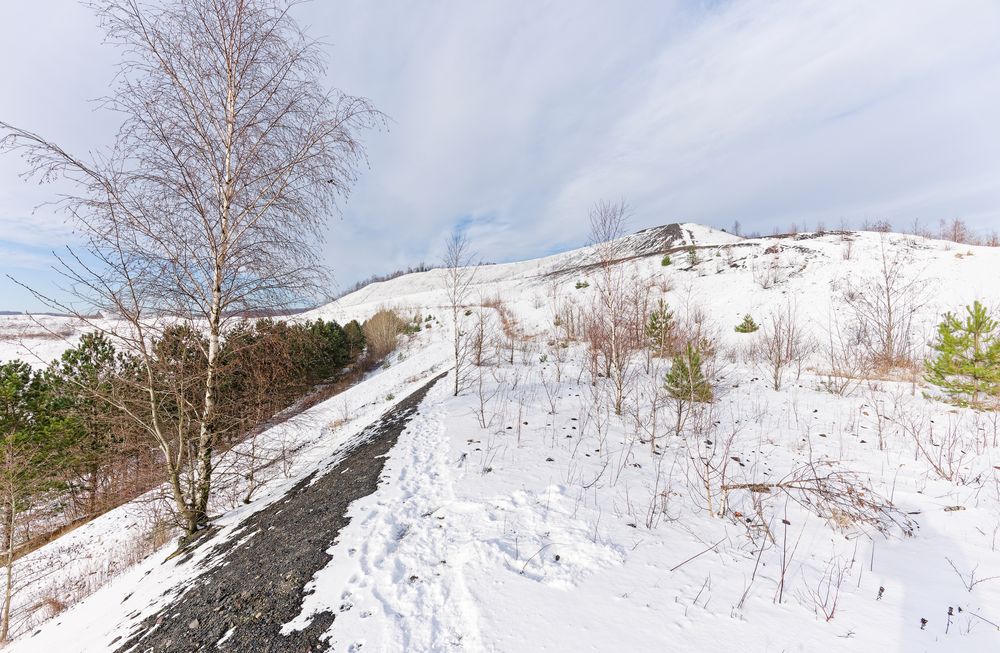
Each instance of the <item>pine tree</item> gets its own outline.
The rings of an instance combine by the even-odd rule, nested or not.
[[[8,641],[11,625],[11,603],[16,575],[13,570],[19,517],[33,506],[36,496],[57,485],[61,476],[60,471],[64,452],[63,431],[58,420],[52,418],[51,393],[43,374],[33,371],[27,363],[15,360],[0,363],[0,561],[3,567],[3,594],[0,598],[0,642]]]
[[[670,342],[673,329],[673,314],[662,299],[658,303],[657,309],[651,312],[647,320],[646,333],[648,344],[656,356],[664,356]]]
[[[96,512],[105,466],[113,462],[114,451],[122,445],[121,434],[110,426],[116,418],[109,413],[107,400],[115,390],[115,378],[125,373],[127,360],[117,353],[110,339],[103,334],[89,333],[82,336],[78,345],[65,351],[59,360],[54,362],[46,374],[53,393],[53,414],[62,417],[68,440],[67,454],[71,455],[70,466],[72,472],[82,481],[87,493],[88,509],[92,514]]]
[[[352,359],[361,353],[365,345],[365,338],[362,327],[357,320],[353,320],[344,325],[344,330],[346,338],[348,350],[348,356]]]
[[[1000,398],[1000,337],[998,321],[989,315],[985,307],[977,300],[970,306],[966,306],[966,314],[964,322],[952,313],[946,313],[938,328],[937,339],[930,345],[938,355],[926,363],[926,380],[940,388],[956,403],[980,406],[983,395]]]
[[[744,317],[742,322],[735,327],[735,331],[739,333],[752,333],[758,331],[759,327],[750,314],[746,314]]]
[[[712,402],[713,392],[711,385],[704,375],[702,364],[701,351],[689,342],[684,351],[673,358],[671,368],[664,380],[664,388],[667,394],[675,401],[677,408],[677,416],[676,433],[679,434],[683,425],[684,417],[694,403]]]

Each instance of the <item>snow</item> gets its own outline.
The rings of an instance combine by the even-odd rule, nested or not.
[[[743,378],[744,384],[721,401],[737,409],[722,414],[725,429],[757,393],[767,395],[769,413],[742,434],[737,451],[748,463],[761,450],[760,463],[781,470],[807,455],[793,411],[807,424],[834,432],[811,443],[814,460],[836,459],[870,477],[879,488],[893,487],[897,504],[909,512],[918,512],[919,531],[912,537],[884,537],[873,531],[839,532],[823,520],[789,506],[790,536],[799,540],[783,602],[775,605],[777,553],[769,549],[743,608],[736,608],[753,572],[755,556],[739,526],[710,516],[683,496],[683,480],[675,478],[668,518],[650,529],[642,522],[655,491],[655,465],[683,468],[684,447],[674,441],[658,459],[637,447],[629,452],[625,430],[609,434],[607,451],[598,453],[593,437],[580,441],[574,428],[589,402],[588,389],[567,382],[554,416],[538,401],[525,412],[528,425],[518,446],[511,435],[492,436],[476,424],[474,395],[452,400],[440,385],[389,458],[392,480],[377,494],[352,505],[353,520],[341,536],[333,563],[315,577],[317,592],[306,600],[304,615],[327,608],[340,612],[332,630],[332,650],[511,651],[538,650],[713,650],[752,643],[751,650],[988,650],[1000,643],[996,629],[968,614],[997,618],[989,610],[1000,603],[1000,583],[985,583],[967,593],[946,558],[966,573],[979,563],[983,577],[1000,572],[994,532],[976,530],[996,521],[996,497],[977,497],[979,489],[932,481],[907,449],[876,456],[872,442],[837,427],[858,412],[860,401],[811,390],[811,378],[790,393],[772,393]],[[808,593],[820,583],[828,561],[837,557],[851,570],[843,585],[836,615],[829,623],[816,616]],[[963,608],[945,636],[947,606]],[[723,544],[670,572],[674,567],[719,541]],[[997,459],[993,452],[977,468],[985,472]],[[945,506],[968,505],[968,511],[944,512]],[[926,630],[920,630],[920,617],[930,620]],[[532,380],[520,381],[530,394]]]
[[[64,350],[74,345],[84,330],[85,325],[72,318],[54,316],[12,315],[1,315],[0,320],[0,361],[20,359],[37,368],[43,368],[50,362],[59,357]]]
[[[436,384],[390,454],[379,491],[353,503],[329,565],[316,574],[300,616],[285,629],[302,628],[318,610],[338,613],[329,633],[333,651],[527,651],[692,650],[983,651],[1000,649],[1000,578],[1000,536],[1000,453],[993,416],[925,399],[920,385],[893,378],[872,379],[845,397],[823,391],[818,360],[775,392],[763,372],[734,354],[716,372],[716,401],[697,435],[661,435],[659,451],[637,440],[635,422],[600,411],[601,397],[582,371],[583,346],[572,345],[558,383],[553,358],[541,359],[552,328],[554,298],[584,305],[595,290],[585,249],[533,261],[482,267],[475,272],[474,303],[500,297],[535,343],[514,361],[472,371],[483,381],[452,398],[449,381]],[[906,257],[905,275],[924,280],[928,301],[914,317],[918,341],[927,342],[941,314],[977,299],[1000,304],[1000,251],[892,234],[855,233],[746,240],[695,225],[683,225],[670,266],[643,250],[648,238],[634,235],[620,250],[629,272],[664,282],[665,298],[676,312],[704,311],[724,350],[735,351],[749,338],[731,329],[746,312],[762,323],[768,312],[795,301],[804,326],[822,340],[831,319],[843,314],[843,290],[876,273],[882,247]],[[442,271],[429,271],[375,284],[299,318],[363,319],[386,305],[408,314],[433,315],[440,321],[408,341],[387,367],[344,393],[263,434],[267,442],[283,442],[299,452],[287,473],[273,478],[250,506],[228,510],[220,521],[222,542],[250,511],[262,510],[307,473],[329,464],[356,433],[409,391],[450,365]],[[104,587],[11,646],[12,651],[106,651],[125,630],[126,614],[149,614],[183,586],[185,568],[163,563],[169,546],[116,575]],[[807,508],[781,492],[767,498],[731,490],[730,508],[751,520],[708,515],[695,455],[729,461],[730,483],[773,483],[806,464],[851,473],[856,491],[889,497],[900,512],[886,531]],[[30,555],[25,566],[59,560],[63,577],[82,572],[81,549],[99,560],[127,547],[143,522],[138,502],[117,509]],[[905,429],[908,420],[922,417],[933,430],[939,456],[952,437],[957,446],[952,481],[937,475]],[[637,393],[649,391],[665,372],[662,361],[654,375],[639,374]],[[698,263],[689,264],[686,246],[696,244]]]

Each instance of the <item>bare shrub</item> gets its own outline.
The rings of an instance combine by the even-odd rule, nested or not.
[[[811,600],[817,615],[823,617],[826,622],[832,621],[835,617],[839,602],[840,591],[848,571],[848,567],[841,562],[839,558],[835,557],[828,561],[826,568],[815,585],[806,588],[807,594]]]
[[[405,321],[393,310],[388,308],[382,308],[364,322],[363,327],[367,349],[367,355],[370,360],[377,361],[381,360],[396,349],[399,335],[404,332],[406,325]]]
[[[966,575],[962,573],[951,559],[946,557],[947,562],[959,577],[966,590],[971,593],[976,585],[986,582],[1000,580],[1000,575],[977,578],[978,565],[974,566]]]
[[[831,314],[827,330],[827,337],[820,350],[825,368],[822,373],[823,378],[819,385],[826,391],[843,396],[851,393],[861,382],[872,374],[873,364],[867,348],[862,345],[862,339],[854,326],[845,326]]]
[[[783,309],[772,311],[756,343],[755,359],[768,371],[774,391],[780,389],[786,372],[791,368],[796,371],[796,380],[800,377],[804,361],[815,348],[813,341],[800,327],[797,306],[789,301]]]
[[[787,278],[782,268],[780,252],[776,250],[773,254],[768,255],[766,259],[762,261],[760,258],[754,260],[751,265],[751,270],[754,281],[763,289],[770,289],[786,280]]]
[[[503,300],[499,297],[494,297],[483,301],[483,306],[493,308],[499,317],[500,325],[500,330],[493,339],[496,346],[498,359],[506,360],[509,364],[513,364],[516,351],[519,343],[525,339],[525,334],[518,319]]]
[[[884,219],[865,219],[862,225],[862,230],[883,234],[890,233],[892,230],[892,226],[890,222]]]
[[[691,463],[689,467],[689,479],[699,488],[701,496],[704,500],[707,513],[712,517],[725,515],[729,507],[726,498],[725,480],[729,477],[728,468],[733,463],[732,450],[740,431],[740,427],[735,427],[722,434],[716,428],[716,415],[712,404],[707,404],[704,410],[694,415],[692,431],[693,437],[686,439],[688,457]]]
[[[842,232],[840,239],[842,244],[841,249],[841,258],[846,261],[852,260],[854,251],[854,237],[848,233]]]
[[[960,483],[967,480],[961,475],[972,448],[968,446],[964,436],[960,417],[950,416],[943,425],[936,424],[924,411],[909,410],[899,412],[896,418],[904,432],[915,445],[915,460],[923,459],[941,479]]]
[[[914,316],[927,301],[927,284],[917,275],[908,275],[906,269],[908,261],[905,252],[899,248],[893,249],[886,234],[880,236],[879,265],[877,274],[872,277],[863,279],[847,279],[842,282],[843,298],[854,318],[854,325],[860,342],[873,362],[885,369],[910,363],[914,357]]]
[[[179,534],[175,516],[168,514],[168,497],[162,496],[146,506],[150,511],[146,518],[144,531],[122,543],[108,555],[92,556],[80,542],[60,554],[69,553],[79,560],[88,560],[85,564],[73,567],[70,573],[66,573],[61,559],[53,560],[47,555],[35,561],[20,580],[26,588],[23,599],[12,614],[12,637],[24,635],[100,589],[125,570],[135,565],[165,545],[174,541]]]

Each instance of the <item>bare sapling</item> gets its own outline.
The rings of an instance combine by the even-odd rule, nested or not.
[[[716,426],[716,415],[710,403],[693,421],[692,436],[686,440],[690,462],[689,472],[694,478],[695,484],[700,487],[705,509],[710,517],[723,516],[729,511],[726,489],[726,480],[729,476],[728,469],[732,461],[731,451],[739,433],[739,428],[734,428],[724,433],[719,432]]]
[[[791,524],[788,518],[788,503],[786,498],[784,509],[784,514],[781,520],[782,529],[782,533],[779,546],[781,554],[780,561],[778,586],[775,593],[775,602],[779,604],[783,602],[785,588],[789,569],[797,551],[804,529],[800,529],[799,534],[794,543],[789,548],[788,535],[788,528]],[[779,542],[775,539],[775,543]]]
[[[813,349],[813,345],[807,334],[800,327],[797,306],[789,301],[784,308],[772,311],[756,343],[756,357],[761,365],[766,369],[771,379],[773,390],[780,390],[786,373],[790,370],[796,371],[796,380],[800,377],[804,362]]]
[[[19,532],[25,528],[30,511],[23,511],[24,503],[40,490],[45,479],[39,472],[40,466],[45,466],[44,458],[51,457],[54,452],[49,452],[23,434],[22,429],[29,426],[20,422],[22,416],[19,410],[11,411],[9,404],[0,420],[4,431],[0,435],[0,521],[0,556],[2,556],[4,589],[0,606],[0,643],[9,641],[12,631],[12,602],[21,581],[15,571],[15,565],[19,552],[19,544],[28,537],[19,537]]]
[[[558,411],[559,400],[562,387],[562,383],[551,374],[547,374],[544,366],[539,372],[541,384],[548,407],[548,415],[556,415]]]
[[[895,247],[886,233],[880,231],[877,273],[873,276],[863,279],[851,279],[844,282],[843,298],[854,319],[859,341],[875,364],[885,370],[911,364],[914,358],[914,315],[928,302],[927,284],[918,273],[908,270],[909,258],[904,248]]]
[[[471,286],[474,280],[476,269],[473,263],[473,255],[470,251],[468,240],[463,233],[456,232],[447,240],[443,263],[445,270],[445,290],[449,309],[452,319],[452,349],[454,365],[454,374],[453,395],[458,396],[466,376],[469,356],[469,342],[463,329],[465,306],[468,302]]]
[[[632,402],[632,418],[637,431],[645,435],[649,442],[651,453],[655,455],[657,451],[660,415],[666,403],[667,396],[661,380],[662,376],[661,367],[658,362],[654,362],[650,374],[642,376],[637,384],[636,395],[636,401]]]
[[[615,241],[623,235],[628,213],[627,205],[622,201],[612,203],[604,201],[597,203],[590,211],[590,240],[597,259],[598,269],[594,279],[595,290],[588,328],[589,347],[600,358],[604,376],[611,382],[613,407],[615,415],[621,415],[634,371],[634,357],[644,337],[642,333],[645,323],[645,312],[640,306],[648,295],[637,281],[629,275],[626,266],[616,260]]]
[[[470,335],[469,347],[473,365],[479,367],[492,364],[489,354],[489,343],[494,339],[492,331],[492,311],[488,311],[485,303],[481,303],[475,310],[473,316],[473,324]]]
[[[977,577],[978,565],[974,566],[968,573],[961,572],[956,565],[950,558],[946,557],[947,561],[955,573],[957,574],[966,590],[971,593],[976,586],[982,583],[994,581],[1000,581],[1000,574],[983,577]]]
[[[477,401],[474,411],[481,429],[487,429],[493,426],[496,416],[490,409],[498,399],[506,394],[508,387],[505,377],[497,369],[480,366],[475,370],[475,381],[474,385]],[[492,383],[487,377],[492,375]]]
[[[831,314],[828,321],[826,338],[821,348],[823,367],[821,386],[826,391],[842,396],[848,395],[856,389],[860,383],[871,376],[873,368],[873,360],[866,347],[862,345],[862,339],[855,328],[844,325]]]
[[[960,415],[949,415],[943,425],[937,424],[922,411],[918,410],[901,411],[897,419],[903,431],[913,441],[915,448],[915,459],[925,461],[938,477],[944,480],[960,483],[966,482],[967,461],[972,450],[964,434],[963,422]]]
[[[826,622],[832,621],[836,614],[839,603],[840,592],[848,573],[848,567],[836,556],[827,561],[827,565],[814,586],[806,586],[806,592],[812,603],[817,616],[821,616]]]
[[[562,383],[564,370],[568,361],[569,355],[569,345],[565,340],[550,340],[548,344],[548,359],[552,362],[555,373],[557,383]]]
[[[655,461],[655,476],[646,513],[645,525],[647,529],[653,529],[658,525],[661,519],[665,518],[669,521],[675,519],[676,515],[670,515],[670,502],[672,493],[673,471],[678,462],[677,458],[670,457],[670,469],[665,469],[668,456],[658,456]]]

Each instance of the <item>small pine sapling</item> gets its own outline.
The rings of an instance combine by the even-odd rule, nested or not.
[[[701,353],[693,344],[688,343],[684,351],[673,358],[671,368],[664,380],[664,388],[667,394],[675,403],[677,407],[677,415],[676,432],[679,436],[686,415],[695,403],[704,403],[711,402],[713,398],[713,390],[711,385],[704,375]]]
[[[743,321],[734,328],[737,333],[752,333],[758,331],[759,327],[750,314],[745,314]]]
[[[661,262],[661,266],[665,267],[670,265],[671,263],[671,259],[669,255],[665,255],[662,259]]]
[[[646,329],[647,342],[655,356],[664,356],[668,350],[672,337],[674,325],[673,314],[667,307],[666,303],[660,298],[657,308],[651,312],[647,320]]]
[[[941,389],[952,401],[961,405],[982,406],[984,396],[1000,398],[1000,323],[990,315],[985,307],[977,300],[970,306],[966,306],[966,316],[964,322],[952,313],[946,313],[938,328],[937,338],[930,346],[937,353],[934,358],[926,363],[926,380]]]

